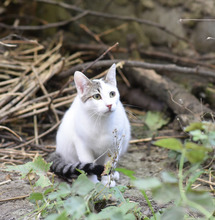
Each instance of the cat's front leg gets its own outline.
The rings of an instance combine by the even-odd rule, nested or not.
[[[102,184],[110,187],[114,187],[116,185],[116,181],[119,180],[119,172],[115,171],[112,172],[108,175],[102,176],[101,180]],[[108,156],[105,161],[106,161],[105,164],[109,163],[110,158]],[[116,166],[116,161],[112,166],[112,168],[115,168]]]
[[[94,157],[92,152],[81,139],[77,139],[75,145],[77,156],[79,161],[83,163],[93,163],[95,158]]]
[[[99,181],[96,175],[88,175],[88,179],[92,181],[94,183],[98,183]]]
[[[101,181],[101,183],[105,186],[110,187],[114,187],[116,184],[115,179],[114,181],[111,177],[111,175],[104,175],[106,176],[102,176]]]

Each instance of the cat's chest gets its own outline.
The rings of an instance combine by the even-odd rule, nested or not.
[[[93,149],[94,152],[97,152],[104,151],[104,149],[108,149],[110,148],[113,150],[115,147],[115,142],[116,137],[115,130],[117,130],[116,126],[109,126],[104,124],[103,126],[98,126],[95,128],[89,128],[88,132],[86,134],[85,139],[89,148]]]

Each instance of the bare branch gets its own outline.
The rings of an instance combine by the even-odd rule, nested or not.
[[[43,30],[45,29],[57,27],[64,26],[72,22],[76,21],[85,16],[88,14],[88,11],[83,11],[83,12],[74,17],[71,18],[67,20],[54,23],[51,23],[43,25],[35,26],[17,26],[9,25],[2,23],[0,23],[0,27],[3,28],[13,30],[28,30],[32,31]]]
[[[149,63],[141,61],[120,60],[117,59],[115,60],[105,60],[99,61],[92,66],[91,68],[108,67],[114,63],[123,62],[124,62],[124,67],[138,67],[146,69],[153,69],[159,71],[178,72],[180,73],[193,74],[207,77],[211,77],[215,78],[215,72],[201,68],[197,67],[196,68],[184,67],[178,66],[174,64],[163,64]],[[64,71],[57,76],[63,77],[66,77],[72,74],[77,70],[81,70],[87,66],[91,65],[92,62],[88,62],[83,64],[77,65],[71,68],[66,71]]]

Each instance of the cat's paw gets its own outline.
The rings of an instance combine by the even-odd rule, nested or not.
[[[120,176],[119,172],[115,171],[112,175],[112,178],[117,181],[118,179],[119,181]]]
[[[101,183],[105,186],[112,188],[112,187],[116,186],[116,182],[113,180],[112,179],[110,175],[106,175],[108,176],[102,176]]]
[[[94,183],[100,182],[99,181],[96,175],[88,175],[88,179],[90,180]]]

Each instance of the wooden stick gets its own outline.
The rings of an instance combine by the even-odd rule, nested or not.
[[[29,197],[30,194],[25,195],[21,196],[20,196],[3,199],[0,199],[0,202],[5,202],[15,200],[24,199],[28,197]]]
[[[155,137],[151,138],[153,137],[138,139],[132,140],[128,143],[133,144],[144,142],[147,142],[155,140],[163,139],[168,138],[185,138],[188,136],[182,135],[177,135],[173,136],[163,136]]]
[[[1,126],[0,124],[0,129],[4,129],[8,131],[18,138],[21,142],[22,140],[22,138],[15,132],[9,128],[5,126]]]
[[[8,180],[1,182],[0,181],[0,186],[8,183],[11,182],[11,179],[8,179]]]
[[[3,28],[13,30],[28,30],[35,31],[48,29],[50,28],[64,26],[70,23],[78,20],[82,18],[88,14],[88,11],[85,11],[81,13],[76,16],[64,21],[63,21],[52,23],[36,26],[17,26],[9,25],[2,23],[0,23],[0,27]]]
[[[73,67],[68,70],[62,72],[57,76],[63,77],[67,77],[69,76],[76,71],[80,70],[89,66],[94,69],[94,68],[105,67],[110,67],[113,63],[124,62],[123,67],[138,67],[146,69],[153,69],[159,71],[177,72],[182,73],[198,75],[205,77],[210,77],[215,78],[215,74],[213,69],[213,71],[209,70],[206,70],[202,68],[196,67],[195,68],[185,67],[178,66],[174,64],[163,64],[149,63],[141,61],[121,60],[115,59],[117,60],[104,60],[96,62],[93,66],[91,66],[92,62],[85,62],[87,63],[77,65]]]
[[[209,184],[210,185],[211,185],[215,186],[215,182],[208,181],[200,178],[197,178],[198,181]]]

